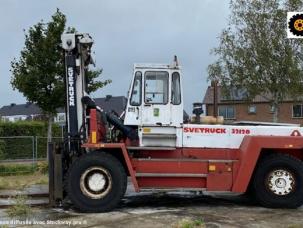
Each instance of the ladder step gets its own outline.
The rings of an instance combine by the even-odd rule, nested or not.
[[[158,192],[177,192],[194,191],[206,191],[206,188],[156,188],[150,187],[146,188],[146,187],[144,188],[140,188],[140,191]]]
[[[129,150],[176,150],[176,148],[174,147],[130,147],[132,146],[126,148]]]
[[[142,161],[160,162],[202,162],[219,163],[231,163],[239,161],[237,160],[233,160],[215,159],[202,159],[184,158],[183,159],[177,158],[139,158],[135,160]]]
[[[177,138],[176,134],[157,134],[149,133],[147,134],[146,134],[141,135],[145,138],[171,138],[175,139]]]
[[[207,177],[207,174],[188,173],[136,173],[136,177]]]

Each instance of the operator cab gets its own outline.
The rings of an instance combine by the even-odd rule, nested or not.
[[[183,105],[181,79],[181,70],[176,57],[174,63],[170,65],[160,64],[134,64],[134,73],[132,83],[130,89],[124,122],[125,125],[138,126],[139,132],[140,146],[159,146],[159,141],[162,142],[161,146],[171,146],[175,147],[177,143],[177,129],[181,129],[183,122]]]

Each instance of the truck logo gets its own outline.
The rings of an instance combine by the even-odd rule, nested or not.
[[[226,129],[224,128],[199,128],[185,127],[184,130],[185,133],[204,133],[221,134],[226,134]]]
[[[184,127],[184,132],[187,133],[192,133],[209,134],[229,134],[227,133],[234,135],[247,135],[251,134],[251,130],[250,129],[234,128],[230,129],[222,128],[218,128],[200,127]]]
[[[68,102],[69,100],[69,106],[75,106],[75,96],[74,85],[74,81],[73,74],[74,76],[74,71],[73,67],[68,67],[68,93],[69,97]]]

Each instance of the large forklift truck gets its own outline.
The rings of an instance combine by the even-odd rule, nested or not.
[[[244,193],[249,190],[260,204],[266,207],[296,208],[303,204],[303,145],[302,128],[295,126],[254,126],[196,124],[183,122],[183,101],[181,68],[176,57],[172,64],[135,64],[124,117],[119,117],[112,113],[103,111],[89,96],[87,89],[86,71],[89,64],[93,63],[90,53],[93,41],[89,34],[62,34],[62,46],[65,51],[66,83],[66,102],[67,130],[64,144],[49,144],[50,203],[55,206],[67,197],[78,210],[88,212],[103,212],[111,210],[118,205],[126,190],[128,176],[136,191],[187,191],[225,193]]]

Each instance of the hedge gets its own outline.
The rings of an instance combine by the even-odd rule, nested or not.
[[[38,121],[19,121],[17,122],[0,122],[0,137],[19,136],[37,136],[46,137],[47,135],[47,123]],[[55,124],[53,124],[53,136],[56,137],[60,137],[61,135],[61,129],[59,125]]]
[[[30,136],[47,137],[47,125],[45,122],[31,121],[21,121],[17,122],[0,122],[0,160],[5,159],[28,159],[33,157],[33,138],[27,138],[13,137],[16,136]],[[37,153],[39,158],[46,157],[46,139],[41,139],[41,137],[38,141],[38,149]],[[61,128],[57,124],[53,124],[53,137],[61,137]]]
[[[0,139],[0,160],[3,160],[5,157],[5,141]]]

